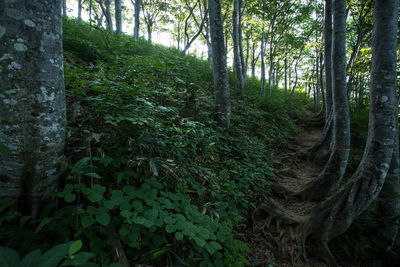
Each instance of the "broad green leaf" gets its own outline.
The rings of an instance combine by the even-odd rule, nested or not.
[[[82,222],[81,222],[83,227],[85,228],[89,227],[95,223],[96,221],[92,216],[88,215],[87,215],[82,218]]]
[[[61,244],[57,245],[53,247],[41,256],[38,266],[43,267],[57,267],[61,260],[68,254],[69,248],[72,242],[67,242],[69,243]]]
[[[54,219],[52,218],[47,217],[43,218],[38,226],[35,231],[35,233],[39,233],[43,228],[46,225]]]
[[[71,193],[66,193],[64,197],[64,199],[67,203],[71,203],[72,202],[76,199],[76,195],[75,194],[70,192]]]
[[[69,250],[68,254],[70,258],[72,256],[79,251],[82,247],[82,245],[83,245],[81,240],[77,240],[73,242],[70,247]]]
[[[0,266],[3,267],[17,267],[21,266],[19,257],[16,251],[12,249],[5,247],[0,247]]]
[[[175,235],[176,240],[180,241],[181,240],[182,240],[184,236],[182,232],[176,232]]]
[[[196,243],[199,247],[204,247],[206,243],[206,242],[203,238],[199,237],[195,237],[193,238]]]
[[[176,225],[168,224],[165,229],[166,229],[167,233],[171,233],[176,231],[177,229]]]
[[[108,225],[110,221],[110,217],[107,213],[103,212],[98,214],[95,216],[97,222],[102,225],[105,226],[107,226]]]
[[[41,252],[38,248],[37,250],[35,250],[26,255],[25,256],[21,261],[21,264],[19,264],[23,267],[24,266],[35,267],[39,267],[38,264],[39,261],[41,256]]]

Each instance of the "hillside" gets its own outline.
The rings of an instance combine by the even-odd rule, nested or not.
[[[191,56],[181,57],[178,50],[149,43],[143,40],[135,44],[130,36],[115,36],[102,29],[92,29],[73,20],[64,20],[64,60],[68,124],[65,168],[64,175],[66,183],[61,186],[57,195],[44,209],[35,227],[16,234],[16,226],[9,226],[2,231],[2,236],[8,239],[8,246],[16,249],[23,255],[35,248],[46,250],[53,245],[70,240],[82,240],[83,247],[74,263],[91,261],[106,266],[112,262],[146,264],[157,266],[197,265],[202,266],[240,266],[250,264],[252,252],[233,229],[247,219],[257,205],[262,202],[270,190],[269,181],[274,176],[272,165],[274,152],[286,147],[288,139],[299,130],[292,120],[307,116],[304,96],[296,95],[292,98],[285,98],[282,91],[275,89],[272,96],[260,97],[258,80],[248,79],[245,90],[239,95],[232,91],[232,127],[228,130],[219,126],[213,119],[213,78],[208,62]],[[230,84],[234,89],[234,74],[229,72]]]

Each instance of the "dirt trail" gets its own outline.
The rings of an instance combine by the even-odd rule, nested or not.
[[[318,175],[322,167],[308,160],[305,155],[307,150],[317,141],[321,134],[323,125],[307,125],[300,129],[297,135],[290,141],[287,149],[277,151],[272,155],[274,172],[276,176],[274,181],[293,191],[298,192],[307,183]],[[264,231],[265,227],[265,223],[251,220],[249,222],[238,227],[237,232],[243,234],[238,234],[238,237],[247,243],[252,250],[254,258],[250,257],[251,262],[255,266],[293,266],[290,259],[277,256],[277,250],[283,249],[278,246],[274,246],[270,241],[272,236],[268,233],[268,230]],[[272,198],[280,204],[284,208],[298,215],[303,214],[310,208],[316,204],[308,201],[302,201],[297,198],[291,198],[284,196],[273,195]],[[318,260],[314,259],[312,253],[309,256],[309,266],[327,266]],[[295,264],[295,266],[304,266],[304,263]]]

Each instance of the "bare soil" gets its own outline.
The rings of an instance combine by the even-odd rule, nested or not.
[[[237,238],[241,239],[246,242],[253,252],[249,259],[253,266],[264,266],[268,267],[277,266],[303,266],[320,267],[328,265],[320,261],[314,251],[307,251],[308,259],[307,263],[293,256],[293,244],[282,235],[279,234],[274,236],[269,233],[269,222],[252,218],[235,229],[238,234]],[[311,124],[311,123],[303,127],[299,132],[289,143],[288,147],[277,151],[272,155],[275,177],[273,178],[275,182],[295,192],[299,192],[304,185],[316,177],[323,167],[307,159],[306,151],[317,141],[321,134],[323,125]],[[316,203],[282,195],[271,195],[272,199],[277,202],[283,207],[294,214],[299,215],[305,214],[307,210],[314,206]],[[276,225],[275,228],[279,232],[280,225]],[[286,231],[293,231],[289,227]],[[285,248],[284,246],[290,246]]]

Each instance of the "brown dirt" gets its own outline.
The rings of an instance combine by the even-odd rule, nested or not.
[[[301,129],[297,135],[290,141],[287,149],[279,150],[272,155],[273,161],[274,172],[276,176],[274,181],[295,192],[298,192],[307,183],[318,175],[322,167],[308,160],[306,154],[307,149],[311,147],[318,139],[322,132],[322,126],[312,124]],[[262,220],[253,221],[249,219],[246,224],[244,224],[235,229],[237,233],[245,233],[237,236],[248,244],[252,251],[252,256],[248,257],[254,266],[264,266],[268,267],[277,266],[305,266],[318,267],[327,265],[320,261],[312,251],[307,252],[309,258],[307,264],[300,260],[288,257],[287,251],[291,251],[291,242],[285,241],[281,243],[290,248],[284,248],[271,242],[271,239],[281,239],[285,238],[279,234],[273,238],[268,232],[265,227],[266,223]],[[298,215],[302,215],[315,204],[314,202],[302,201],[297,198],[284,196],[274,196],[271,197],[283,207],[294,214]],[[274,228],[279,230],[279,224]]]

